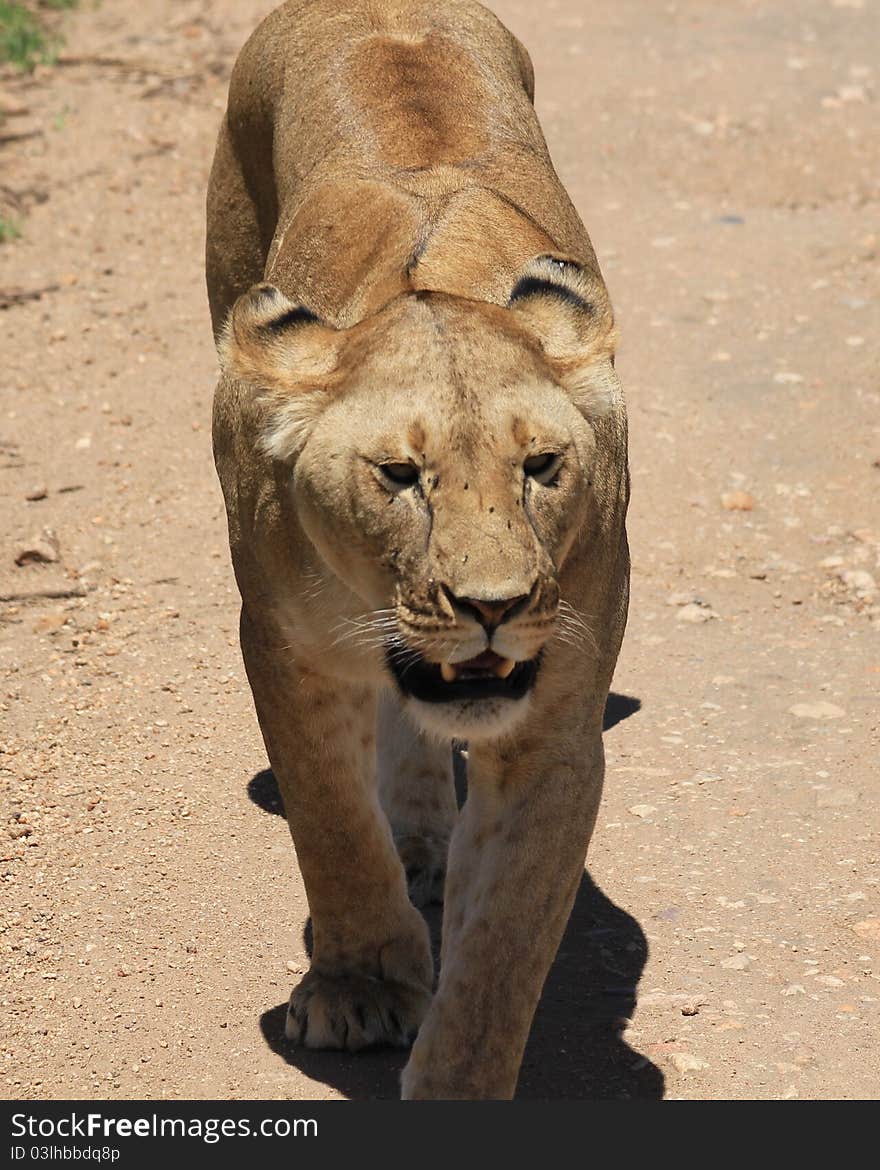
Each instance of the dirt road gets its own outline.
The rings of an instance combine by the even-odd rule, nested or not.
[[[683,0],[663,5],[645,0],[497,0],[496,10],[533,52],[538,108],[558,169],[589,228],[618,311],[623,343],[618,365],[631,407],[633,606],[609,716],[607,789],[583,887],[534,1027],[519,1087],[521,1097],[820,1098],[880,1097],[880,907],[877,776],[880,667],[879,90],[874,45],[880,43],[880,7],[869,0]],[[0,78],[15,139],[0,146],[2,197],[20,219],[22,238],[0,245],[0,616],[3,937],[2,1095],[9,1097],[394,1097],[400,1055],[303,1055],[279,1043],[283,1003],[305,965],[305,898],[273,792],[236,644],[237,609],[210,450],[210,403],[216,371],[202,278],[203,194],[231,60],[268,3],[140,0],[71,12],[63,63],[30,79]],[[54,562],[14,564],[37,538]]]

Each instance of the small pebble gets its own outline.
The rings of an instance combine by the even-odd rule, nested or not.
[[[68,619],[68,614],[59,611],[54,613],[46,614],[37,619],[32,628],[34,633],[55,633],[64,627]]]
[[[698,1016],[701,1006],[705,1006],[705,1001],[701,1000],[691,1000],[681,1005],[680,1009],[683,1016],[690,1017]]]
[[[16,553],[15,560],[16,565],[21,566],[34,563],[53,563],[59,561],[60,551],[60,544],[56,535],[51,528],[44,528],[41,534],[20,545]]]
[[[773,380],[775,383],[783,385],[790,384],[798,384],[803,383],[804,379],[802,375],[789,371],[779,371],[774,375]]]
[[[860,597],[870,597],[878,590],[875,579],[867,570],[853,569],[840,569],[837,574],[838,577],[845,586]]]
[[[693,593],[689,592],[670,593],[666,599],[666,605],[671,606],[683,606],[691,603],[698,604],[702,604],[699,598],[695,597]]]
[[[880,918],[871,918],[852,924],[851,930],[861,938],[871,942],[876,942],[880,943]]]
[[[746,970],[750,965],[750,960],[745,954],[738,954],[721,961],[720,967],[729,970]]]
[[[644,818],[649,816],[657,811],[656,807],[648,804],[638,804],[629,808],[628,811],[633,815],[640,818]]]
[[[718,614],[707,605],[692,602],[681,607],[676,614],[676,621],[697,624],[707,622],[718,617]]]
[[[709,1063],[704,1059],[691,1053],[683,1052],[669,1052],[668,1059],[670,1063],[676,1071],[683,1074],[702,1071],[709,1068]]]
[[[839,808],[852,806],[857,803],[858,798],[857,794],[844,789],[825,792],[821,792],[817,794],[816,804],[818,808]]]
[[[750,511],[754,509],[755,501],[752,495],[746,491],[738,490],[722,494],[721,499],[721,505],[725,510]]]

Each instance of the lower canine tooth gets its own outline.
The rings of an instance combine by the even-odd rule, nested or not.
[[[440,667],[443,680],[448,683],[454,682],[456,680],[458,672],[455,667],[446,662],[441,662]]]
[[[508,678],[517,665],[515,660],[509,659],[504,659],[496,666],[494,671],[499,678],[504,679]]]

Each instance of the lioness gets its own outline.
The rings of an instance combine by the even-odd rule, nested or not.
[[[280,786],[313,919],[312,967],[291,995],[286,1036],[305,1046],[354,1050],[377,1043],[414,1046],[401,1080],[404,1098],[511,1098],[533,1014],[573,902],[598,808],[603,775],[602,716],[626,618],[629,566],[624,524],[628,494],[625,412],[615,372],[613,315],[590,241],[553,169],[534,111],[532,67],[525,49],[484,7],[468,0],[292,0],[271,13],[247,42],[234,69],[208,193],[207,282],[223,372],[215,399],[214,441],[242,607],[241,646],[269,758]],[[441,970],[435,991],[427,927],[415,905],[445,896]],[[467,800],[458,813],[452,777],[451,740],[469,743]]]

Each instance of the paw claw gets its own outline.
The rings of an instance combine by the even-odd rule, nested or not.
[[[285,1039],[291,1043],[298,1044],[301,1042],[303,1033],[303,1023],[297,1016],[291,1004],[289,1005],[285,1023]]]
[[[284,1035],[290,1042],[311,1048],[340,1049],[354,1052],[371,1046],[384,1045],[407,1047],[414,1037],[430,1003],[430,992],[424,987],[355,974],[333,977],[311,970],[291,994]]]

